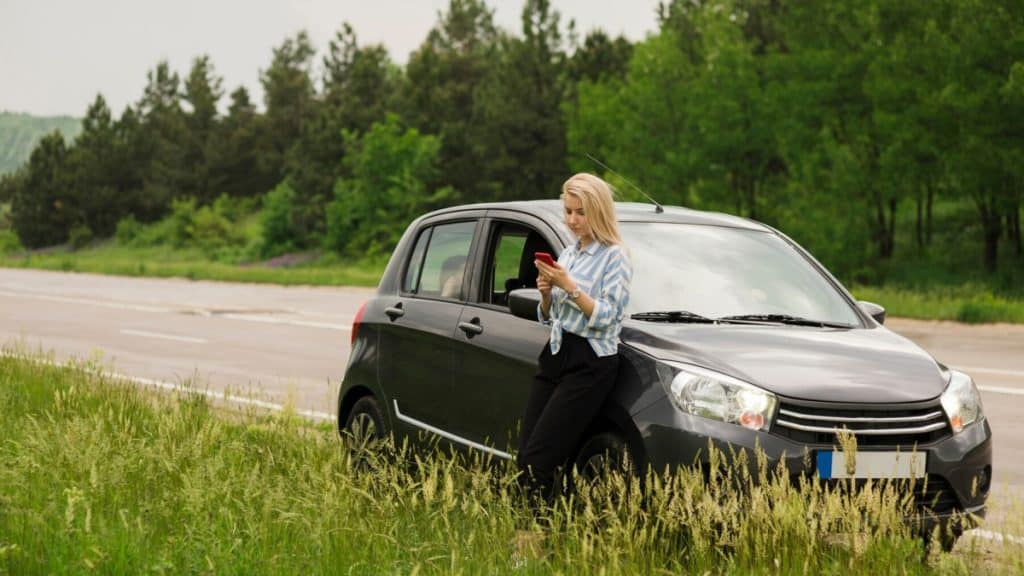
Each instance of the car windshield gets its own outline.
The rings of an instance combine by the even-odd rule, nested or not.
[[[620,230],[633,262],[634,274],[627,314],[664,311],[683,311],[713,319],[731,316],[764,315],[781,315],[843,325],[860,326],[861,322],[855,312],[843,297],[815,267],[797,251],[776,235],[768,232],[716,226],[668,223],[622,222]]]

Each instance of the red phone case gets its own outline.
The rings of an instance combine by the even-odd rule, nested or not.
[[[545,252],[535,252],[535,259],[543,262],[551,266],[556,266],[556,263],[553,258],[549,253]]]

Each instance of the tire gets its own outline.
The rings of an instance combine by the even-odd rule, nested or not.
[[[379,447],[388,436],[387,426],[382,412],[375,398],[371,395],[366,395],[357,400],[351,409],[345,423],[344,430],[346,438],[356,450],[374,449]]]
[[[625,439],[618,432],[606,431],[595,434],[588,438],[581,447],[576,457],[575,464],[577,474],[582,481],[589,483],[594,483],[614,472],[625,475],[631,475],[634,471],[633,463],[631,459]]]
[[[579,504],[589,501],[601,503],[602,506],[611,503],[612,509],[622,511],[628,510],[627,502],[630,498],[631,483],[636,481],[636,470],[624,437],[615,431],[604,431],[595,434],[586,439],[577,454],[575,461],[575,474],[569,475],[568,488],[577,495]]]
[[[932,532],[921,535],[924,543],[924,549],[927,556],[937,546],[940,551],[948,553],[952,551],[961,535],[962,535],[962,530],[958,528],[947,526],[935,528]]]

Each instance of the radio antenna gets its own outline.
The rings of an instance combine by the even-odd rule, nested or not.
[[[645,192],[638,186],[590,154],[586,153],[587,158],[588,158],[626,183],[639,192],[651,202],[655,205],[655,213],[664,213],[664,208],[656,200]]]

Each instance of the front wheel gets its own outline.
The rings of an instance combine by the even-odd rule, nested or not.
[[[575,463],[577,473],[582,480],[588,483],[598,482],[615,473],[628,476],[634,472],[633,467],[625,439],[616,432],[607,431],[596,434],[587,439],[582,446],[577,456]]]

